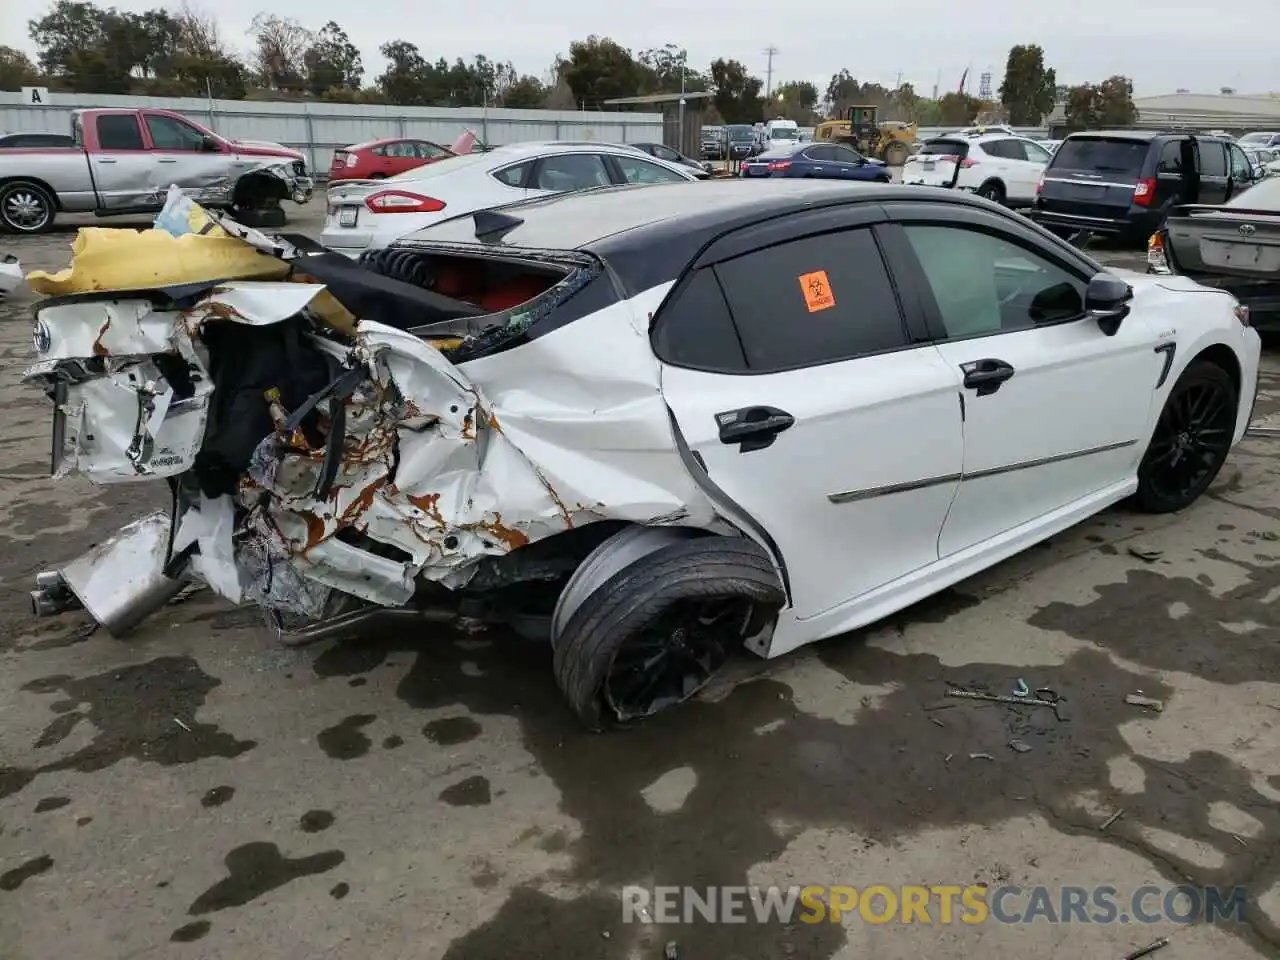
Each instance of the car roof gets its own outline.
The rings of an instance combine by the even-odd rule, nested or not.
[[[965,194],[932,188],[859,182],[783,179],[764,184],[737,178],[697,182],[605,187],[573,192],[502,206],[500,212],[523,221],[498,241],[483,244],[489,250],[585,251],[614,263],[629,288],[637,290],[674,277],[707,243],[723,233],[789,214],[827,207],[894,200],[910,200],[973,206],[987,210],[990,206]],[[408,234],[396,244],[432,243],[476,245],[474,218],[467,214]]]
[[[377,139],[355,144],[342,148],[345,151],[355,151],[373,148],[379,146],[395,143],[406,142],[423,142],[430,143],[437,146],[442,146],[439,142],[420,137],[415,137],[406,136],[402,137],[393,137]]]

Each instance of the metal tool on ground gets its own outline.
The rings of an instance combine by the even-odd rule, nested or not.
[[[1040,688],[1035,691],[1036,697],[1019,697],[1004,695],[998,695],[958,689],[947,689],[946,696],[1014,705],[1050,706],[1059,722],[1069,719],[1063,715],[1063,699],[1054,691],[1048,688]]]

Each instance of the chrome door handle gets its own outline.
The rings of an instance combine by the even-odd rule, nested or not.
[[[100,157],[97,161],[101,164],[113,164],[117,162],[115,159],[111,158]]]
[[[158,161],[161,163],[175,163],[177,162],[176,158],[162,158]]]

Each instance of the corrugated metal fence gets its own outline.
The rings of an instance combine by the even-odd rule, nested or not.
[[[304,151],[311,169],[322,175],[328,171],[333,150],[344,146],[383,137],[415,137],[448,145],[465,129],[472,129],[484,143],[500,144],[540,140],[583,140],[613,142],[662,141],[663,134],[662,114],[463,108],[447,108],[253,101],[238,101],[52,93],[44,106],[26,106],[20,92],[0,92],[0,133],[33,132],[70,133],[70,111],[90,107],[150,107],[177,111],[231,139],[274,141]]]

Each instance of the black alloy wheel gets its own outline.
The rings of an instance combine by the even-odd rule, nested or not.
[[[1229,453],[1235,429],[1237,413],[1237,393],[1230,377],[1221,367],[1206,361],[1198,361],[1191,364],[1173,388],[1161,413],[1150,444],[1139,468],[1138,504],[1150,513],[1174,512],[1194,502],[1212,483]]]
[[[642,630],[626,639],[616,653],[605,684],[604,699],[620,721],[625,721],[650,716],[687,699],[703,687],[742,643],[752,619],[754,605],[749,599],[684,600],[671,605],[662,615]]]

